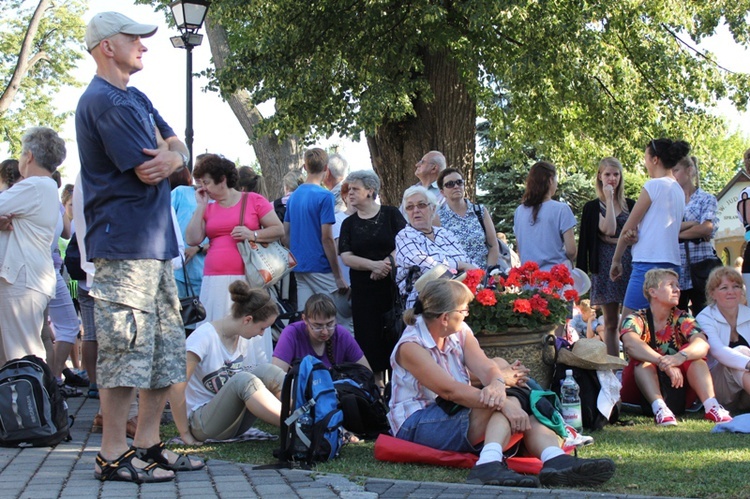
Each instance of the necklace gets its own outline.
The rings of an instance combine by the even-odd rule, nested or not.
[[[432,226],[429,231],[424,231],[419,229],[415,229],[417,230],[421,233],[425,235],[425,236],[434,234],[434,229]]]

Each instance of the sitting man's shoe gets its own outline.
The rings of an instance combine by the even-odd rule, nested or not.
[[[655,417],[655,422],[657,426],[676,426],[677,422],[676,418],[673,412],[669,408],[663,407],[656,412]]]
[[[615,472],[615,463],[610,459],[588,459],[578,458],[565,454],[554,458],[544,463],[538,479],[543,486],[589,486],[601,484],[611,479]]]
[[[515,487],[527,487],[532,488],[539,487],[539,481],[536,476],[519,474],[514,471],[510,470],[505,462],[493,461],[483,464],[474,466],[471,470],[466,481],[467,484],[504,486]]]
[[[729,422],[733,419],[728,411],[720,405],[717,405],[705,413],[704,418],[715,423],[724,423]]]

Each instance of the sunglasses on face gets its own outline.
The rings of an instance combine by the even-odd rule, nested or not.
[[[464,180],[462,179],[456,179],[458,180],[454,180],[448,181],[444,183],[444,187],[447,188],[451,189],[455,187],[460,187],[464,186]]]

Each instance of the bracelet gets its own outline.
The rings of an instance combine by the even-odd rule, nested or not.
[[[506,384],[505,380],[502,378],[498,378],[500,377],[496,378],[496,380],[500,382],[504,385]]]
[[[253,232],[254,236],[254,242],[253,240],[254,244],[256,241],[257,243],[258,235],[257,231],[256,231]]]
[[[687,354],[683,351],[679,351],[678,354],[678,355],[682,355],[686,361],[690,359],[689,358]]]

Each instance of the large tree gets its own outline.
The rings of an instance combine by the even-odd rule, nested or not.
[[[0,140],[7,142],[11,154],[19,153],[21,133],[30,126],[42,125],[58,129],[62,127],[68,113],[57,113],[51,100],[61,87],[80,85],[72,76],[72,71],[83,54],[82,41],[85,27],[82,17],[85,7],[83,0],[37,0],[5,0],[0,15]]]
[[[501,157],[524,158],[527,146],[565,166],[591,163],[593,158],[614,154],[634,161],[648,138],[663,135],[689,137],[692,129],[717,129],[718,120],[705,111],[719,98],[729,98],[741,109],[747,104],[748,76],[733,74],[719,67],[711,55],[696,51],[692,44],[713,33],[719,23],[726,21],[738,42],[747,43],[748,0],[714,0],[710,2],[685,2],[674,0],[569,1],[347,0],[213,0],[210,15],[226,29],[229,52],[225,68],[216,74],[223,89],[246,89],[254,103],[275,99],[276,115],[260,124],[267,131],[312,137],[336,132],[355,138],[365,132],[376,170],[384,181],[384,201],[396,202],[404,185],[414,181],[413,165],[426,150],[438,149],[471,180],[475,153],[475,125],[477,116],[489,118],[493,126],[491,132],[502,144]]]

